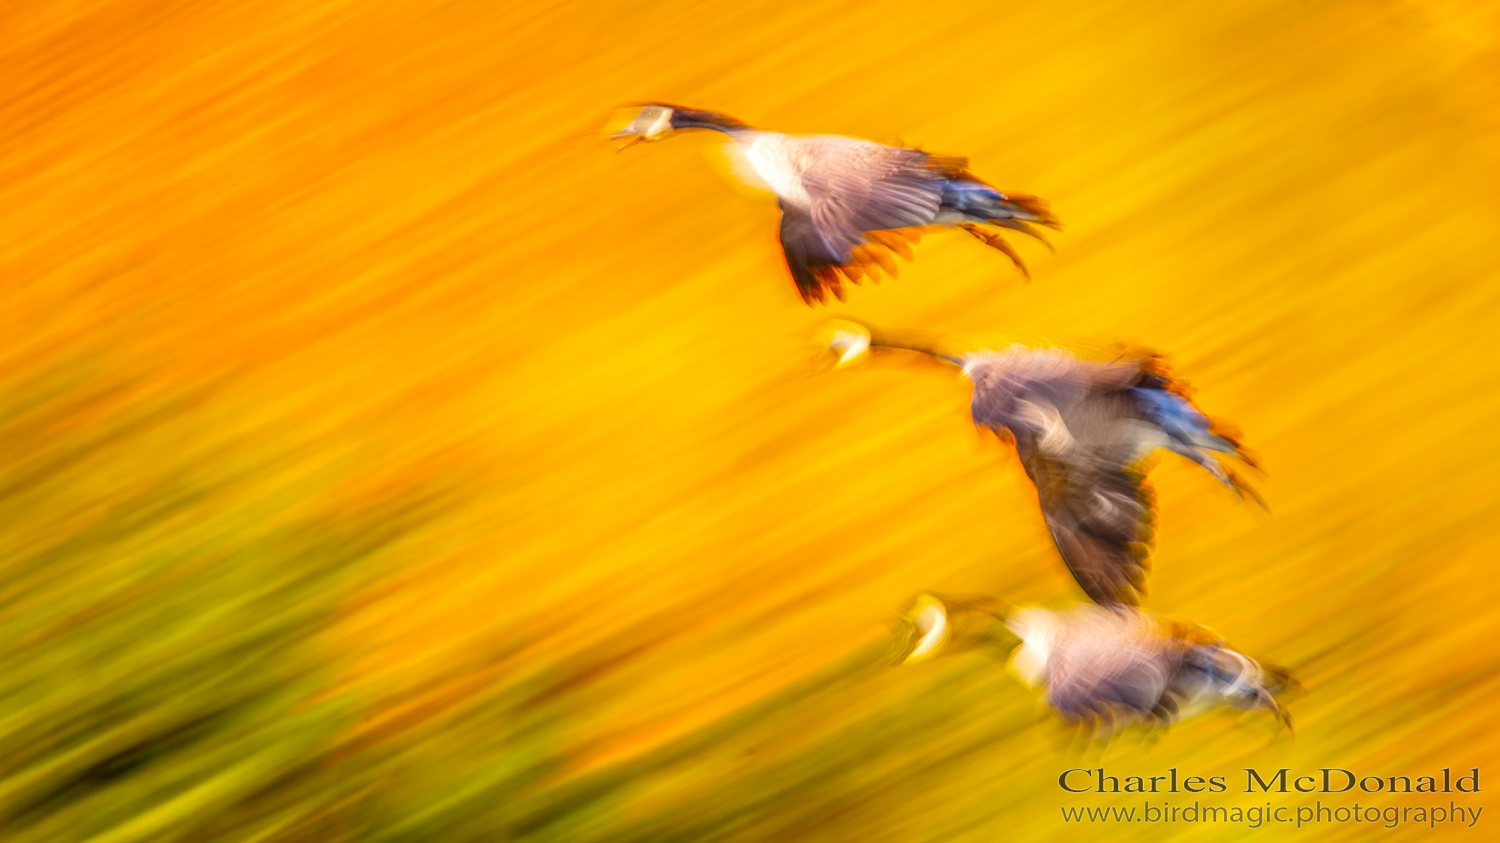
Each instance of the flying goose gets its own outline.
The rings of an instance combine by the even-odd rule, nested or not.
[[[923,151],[835,135],[797,136],[758,130],[726,114],[662,103],[646,104],[614,139],[629,138],[620,150],[640,142],[661,140],[677,131],[692,129],[720,131],[738,142],[755,173],[776,193],[782,212],[780,238],[789,270],[805,303],[823,302],[827,291],[843,301],[842,277],[858,283],[866,274],[876,279],[880,269],[894,276],[897,269],[889,251],[911,260],[908,241],[917,239],[913,228],[931,225],[956,226],[1006,254],[1029,279],[1029,271],[1013,247],[998,234],[979,227],[987,225],[1020,231],[1047,242],[1031,223],[1060,228],[1045,202],[1034,196],[1002,193],[969,172],[966,159],[934,156]]]
[[[1106,735],[1129,726],[1162,727],[1180,719],[1225,706],[1245,711],[1268,710],[1290,729],[1291,719],[1276,697],[1298,686],[1287,670],[1261,664],[1231,647],[1212,631],[1190,623],[1166,621],[1131,607],[1082,604],[1058,611],[1037,607],[1014,608],[988,595],[961,597],[922,593],[913,602],[898,626],[900,662],[910,664],[944,654],[990,646],[1011,650],[1010,667],[1027,686],[1044,690],[1044,701],[1070,723],[1088,726]]]
[[[1154,516],[1154,502],[1141,461],[1163,447],[1194,461],[1239,495],[1264,501],[1216,459],[1215,453],[1231,454],[1253,467],[1254,461],[1231,436],[1206,418],[1188,401],[1185,385],[1172,379],[1163,362],[1155,355],[1104,362],[1085,361],[1061,351],[1019,346],[957,354],[873,334],[867,326],[840,320],[831,327],[829,347],[841,352],[838,367],[862,358],[872,346],[918,351],[960,368],[973,385],[971,411],[974,422],[1012,439],[1021,462],[1036,488],[1044,520],[1067,567],[1086,594],[1097,603],[1136,605],[1144,592]]]

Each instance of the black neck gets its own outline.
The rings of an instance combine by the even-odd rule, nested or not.
[[[672,106],[671,128],[678,130],[691,129],[704,129],[722,132],[727,134],[750,129],[748,125],[730,116],[712,111],[683,108]]]
[[[961,368],[965,366],[967,361],[963,358],[946,354],[927,346],[901,342],[884,338],[872,338],[870,345],[874,347],[878,347],[905,350],[924,354],[940,361],[946,362]]]

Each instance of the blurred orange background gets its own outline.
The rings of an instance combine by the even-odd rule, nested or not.
[[[888,672],[862,662],[915,591],[990,591],[1020,603],[1074,598],[1015,457],[967,419],[967,384],[944,371],[894,362],[829,373],[812,339],[830,315],[953,336],[975,347],[1013,341],[1098,350],[1117,342],[1165,351],[1205,412],[1235,424],[1262,461],[1269,514],[1241,505],[1192,465],[1166,458],[1152,474],[1161,506],[1149,608],[1211,627],[1248,652],[1299,671],[1295,740],[1275,742],[1266,724],[1219,715],[1179,725],[1154,746],[1114,746],[1101,763],[1134,774],[1337,766],[1384,776],[1496,765],[1491,699],[1500,688],[1497,558],[1500,286],[1499,13],[1481,2],[1267,2],[912,5],[908,3],[196,3],[60,0],[0,12],[0,260],[6,486],[14,503],[2,541],[15,553],[96,528],[105,509],[186,477],[208,489],[106,554],[80,555],[43,600],[17,603],[12,635],[70,635],[65,617],[165,595],[205,542],[240,549],[288,524],[359,521],[355,532],[381,529],[411,500],[422,513],[344,579],[319,586],[331,609],[306,646],[321,676],[308,700],[340,699],[357,713],[322,745],[388,808],[362,808],[307,839],[915,840],[1239,838],[1245,827],[1064,826],[1061,797],[1055,776],[1070,765],[1028,691],[978,655]],[[777,248],[775,199],[726,182],[718,135],[697,132],[619,153],[603,139],[620,104],[645,99],[713,108],[777,132],[844,134],[964,156],[997,187],[1045,196],[1065,223],[1054,254],[1014,237],[1036,280],[960,233],[927,235],[897,279],[854,289],[846,303],[811,310],[799,302]],[[196,839],[189,825],[140,813],[93,839]],[[499,768],[524,756],[539,764],[501,800]],[[68,839],[64,824],[15,828],[15,839]],[[1362,836],[1364,827],[1304,828],[1307,840]],[[37,697],[7,702],[6,716],[24,723]],[[278,572],[301,563],[271,553],[252,560]],[[137,577],[147,550],[176,559]],[[80,680],[61,670],[41,679],[61,690]]]

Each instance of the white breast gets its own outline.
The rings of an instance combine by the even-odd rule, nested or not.
[[[1025,684],[1031,687],[1038,687],[1045,684],[1052,648],[1057,632],[1056,623],[1050,612],[1040,609],[1029,608],[1016,611],[1005,622],[1006,626],[1023,641],[1014,652],[1011,661],[1011,668]]]
[[[800,148],[803,144],[803,140],[778,133],[756,132],[744,140],[744,154],[753,172],[782,199],[796,206],[806,208],[811,206],[811,198],[803,186],[801,176],[807,165],[805,150]]]

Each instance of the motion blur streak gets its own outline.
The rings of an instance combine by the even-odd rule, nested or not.
[[[1243,766],[1408,770],[1495,766],[1499,746],[1487,703],[1499,690],[1497,384],[1500,20],[1492,4],[1459,2],[974,3],[916,15],[910,3],[538,4],[54,0],[0,11],[0,597],[0,838],[9,841],[994,840],[1055,835],[1059,752],[1017,684],[977,655],[883,669],[886,626],[918,590],[979,591],[1045,604],[1072,596],[1014,456],[968,428],[965,394],[939,369],[818,371],[805,340],[829,313],[808,311],[785,279],[770,197],[724,190],[704,132],[630,156],[605,141],[611,107],[646,100],[698,103],[789,132],[831,132],[964,154],[995,183],[1046,197],[1066,224],[1055,253],[1017,239],[1033,283],[958,232],[925,236],[896,284],[852,291],[831,313],[995,343],[1126,343],[1170,350],[1203,404],[1240,425],[1264,462],[1268,516],[1238,505],[1192,467],[1164,460],[1151,610],[1194,619],[1298,672],[1306,687],[1290,745],[1228,715],[1182,723],[1152,749],[1116,747],[1110,765],[1227,774]],[[1145,832],[1118,825],[1089,832],[1135,839]]]

